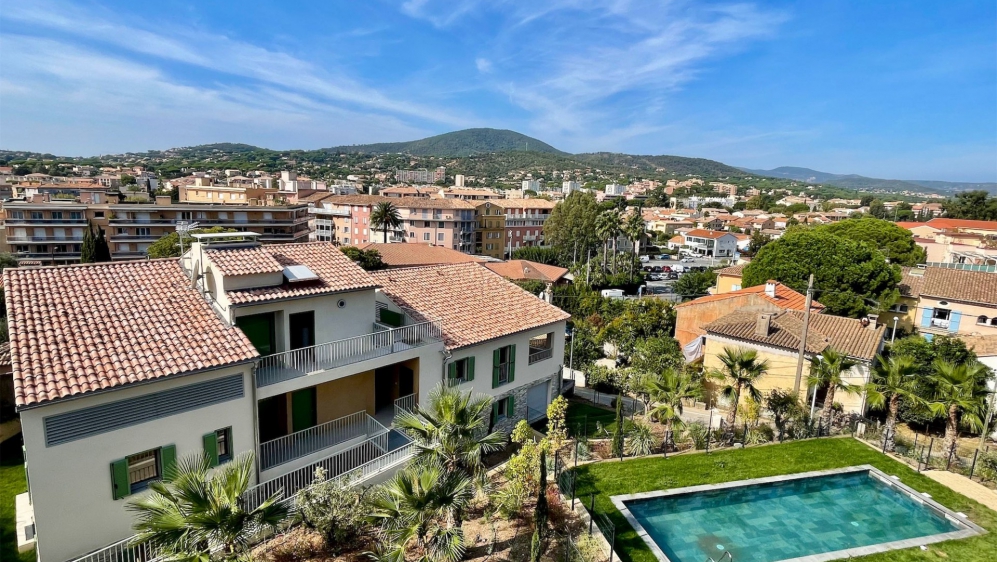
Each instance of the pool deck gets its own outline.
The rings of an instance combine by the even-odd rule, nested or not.
[[[956,473],[938,470],[929,470],[921,473],[956,492],[961,494],[982,504],[992,510],[997,511],[997,492],[969,479],[966,477]]]
[[[636,500],[694,493],[800,479],[856,472],[867,472],[873,477],[892,487],[898,488],[916,502],[927,505],[963,529],[945,533],[804,556],[775,562],[824,562],[873,554],[899,549],[915,547],[950,540],[966,538],[986,533],[984,529],[968,520],[964,514],[957,514],[931,499],[929,495],[920,493],[899,481],[898,477],[889,475],[870,465],[860,465],[844,468],[786,475],[680,488],[676,489],[611,496],[611,501],[658,559],[662,562],[672,562],[630,511],[625,502]]]

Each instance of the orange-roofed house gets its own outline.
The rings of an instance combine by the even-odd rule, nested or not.
[[[729,232],[700,229],[693,229],[683,234],[684,239],[682,249],[687,249],[698,255],[715,257],[719,258],[726,257],[733,257],[737,251],[738,238]]]
[[[703,296],[676,306],[676,332],[675,337],[683,347],[695,342],[706,335],[703,326],[723,316],[739,310],[773,311],[788,310],[803,310],[805,305],[805,296],[777,281],[770,281],[765,284],[712,295]],[[811,312],[820,313],[825,307],[815,300],[811,302]],[[735,268],[724,268],[731,271]]]
[[[493,262],[482,264],[488,269],[508,279],[515,281],[522,281],[535,280],[550,284],[559,284],[567,282],[568,269],[552,265],[543,264],[527,260],[509,260],[502,262]]]
[[[447,248],[425,244],[412,243],[408,244],[402,243],[383,244],[379,243],[360,244],[358,247],[365,250],[375,250],[379,252],[382,260],[389,268],[410,267],[419,267],[437,265],[465,263],[479,263],[485,261],[485,259]]]
[[[331,478],[357,469],[357,484],[371,485],[392,476],[416,451],[410,440],[392,426],[396,413],[427,402],[433,389],[445,385],[488,395],[494,401],[485,429],[508,431],[520,420],[539,421],[561,389],[566,313],[475,262],[364,271],[330,242],[261,245],[253,233],[197,234],[183,258],[47,267],[9,268],[3,272],[10,336],[10,358],[16,407],[21,419],[30,490],[17,500],[17,533],[24,548],[35,546],[40,560],[152,559],[149,553],[121,544],[133,536],[134,515],[127,507],[183,458],[203,454],[212,466],[224,465],[243,453],[256,455],[246,504],[253,508],[279,490],[288,498],[309,484],[319,467]],[[416,253],[429,245],[389,244]],[[451,248],[432,248],[453,258]],[[425,200],[466,204],[460,200]]]

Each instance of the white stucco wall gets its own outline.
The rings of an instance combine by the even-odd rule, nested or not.
[[[60,562],[132,536],[134,516],[124,508],[132,496],[117,500],[113,499],[110,463],[127,456],[170,444],[176,445],[177,458],[203,451],[202,435],[230,426],[235,454],[254,450],[256,441],[253,415],[251,366],[247,364],[201,374],[170,378],[22,411],[21,417],[31,498],[34,509],[39,560]],[[222,403],[50,447],[46,447],[43,422],[45,417],[236,374],[243,373],[244,398]]]
[[[375,291],[369,290],[348,292],[294,299],[287,299],[253,305],[231,307],[233,322],[236,317],[274,312],[276,320],[275,330],[278,350],[289,350],[289,318],[291,314],[310,311],[315,311],[315,337],[316,345],[372,333],[375,319]],[[341,308],[337,305],[341,299],[346,304]]]

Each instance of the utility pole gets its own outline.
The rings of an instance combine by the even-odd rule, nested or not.
[[[814,276],[812,273],[809,277],[808,287],[806,294],[803,324],[794,387],[794,396],[798,396],[800,388],[802,375],[807,337],[809,325],[811,307],[813,291]]]

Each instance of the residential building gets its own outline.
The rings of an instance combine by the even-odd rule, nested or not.
[[[610,183],[605,186],[604,192],[607,197],[618,197],[626,195],[626,186],[619,184],[614,183]]]
[[[699,229],[694,229],[683,234],[683,241],[682,248],[690,250],[699,255],[717,257],[733,257],[737,251],[737,239],[732,233],[721,231],[715,231]]]
[[[476,203],[475,214],[476,224],[474,253],[498,259],[504,258],[506,249],[505,232],[505,215],[504,208],[489,201]]]
[[[538,420],[560,388],[566,314],[474,263],[366,273],[329,243],[260,246],[249,233],[201,235],[183,259],[143,261],[5,270],[4,277],[9,314],[15,397],[23,427],[30,502],[19,501],[18,520],[29,520],[41,561],[62,561],[94,552],[94,559],[152,559],[149,552],[134,552],[121,542],[131,537],[134,515],[125,507],[181,458],[203,453],[214,467],[244,453],[255,453],[253,486],[243,499],[250,508],[277,491],[293,497],[322,466],[330,477],[352,472],[364,486],[385,480],[410,458],[414,448],[404,435],[390,428],[395,412],[426,401],[431,389],[445,383],[494,397],[490,428],[507,431],[520,419]],[[467,310],[490,310],[487,320]]]
[[[924,270],[919,268],[902,267],[902,279],[897,288],[900,294],[898,301],[891,306],[888,311],[878,316],[878,322],[886,327],[886,338],[893,339],[894,335],[893,331],[895,326],[898,332],[911,334],[915,328],[918,309],[919,297],[924,278]]]
[[[743,271],[747,264],[739,264],[716,270],[717,278],[717,283],[713,294],[724,294],[742,289],[742,279]]]
[[[455,177],[455,187],[464,187],[465,185],[465,176],[462,174],[456,174]]]
[[[576,181],[562,181],[562,192],[564,195],[568,195],[573,192],[581,190],[581,184]]]
[[[539,263],[527,260],[510,260],[501,262],[489,262],[481,265],[512,281],[526,281],[535,280],[550,284],[561,284],[568,281],[569,273],[568,269],[546,264]]]
[[[461,199],[471,201],[478,201],[498,199],[505,199],[505,194],[487,189],[473,189],[443,188],[432,196],[447,199]]]
[[[318,181],[303,177],[299,178],[296,172],[292,171],[282,171],[278,183],[278,192],[279,196],[284,198],[291,202],[297,202],[299,197],[309,194],[314,191],[329,191],[325,182]]]
[[[789,310],[805,310],[805,296],[778,282],[769,280],[767,284],[710,295],[704,295],[676,306],[676,326],[675,337],[684,348],[706,336],[703,326],[734,312],[744,310],[770,311]],[[824,310],[824,306],[815,300],[811,301],[811,312],[820,313]],[[702,349],[694,344],[689,350],[688,361],[699,356],[695,351]],[[699,347],[705,342],[698,341]]]
[[[544,246],[543,227],[557,203],[544,199],[530,198],[528,199],[507,199],[492,201],[492,204],[504,209],[505,219],[505,253],[510,256],[513,251],[521,247],[538,246]]]
[[[403,197],[422,197],[429,198],[438,191],[435,188],[429,187],[397,186],[380,190],[378,194],[385,197],[394,197],[398,198]]]
[[[764,395],[775,389],[790,391],[794,388],[803,324],[803,312],[794,310],[775,311],[740,311],[731,313],[704,326],[705,336],[703,367],[709,371],[723,368],[719,358],[727,347],[757,352],[757,360],[767,362],[767,372],[754,382],[754,386]],[[860,320],[823,314],[811,314],[805,347],[800,397],[809,399],[807,380],[810,370],[809,360],[830,348],[842,353],[857,363],[842,377],[846,383],[861,387],[869,382],[872,364],[883,345],[884,327],[877,327],[867,319]],[[839,392],[834,395],[834,403],[840,403],[845,413],[865,414],[867,408],[865,390],[855,393]],[[826,389],[817,389],[816,404],[821,406]]]
[[[349,219],[340,219],[340,223],[346,223],[336,229],[340,244],[359,245],[371,242],[383,242],[382,229],[374,229],[370,224],[370,213],[379,202],[390,202],[398,209],[403,225],[389,231],[389,240],[431,244],[445,247],[468,253],[474,253],[474,234],[475,230],[474,203],[458,199],[447,199],[424,197],[390,197],[366,195],[333,196],[322,199],[322,206],[332,211],[349,211]]]
[[[531,179],[527,179],[522,181],[521,185],[521,189],[525,191],[530,191],[539,192],[542,188],[542,183],[538,180]]]
[[[438,167],[431,171],[426,169],[410,170],[400,170],[396,171],[395,177],[398,182],[411,183],[430,184],[445,180],[446,171],[446,167]]]
[[[916,326],[925,337],[930,339],[935,335],[978,334],[989,335],[997,332],[997,273],[944,268],[929,266],[924,270],[917,298]]]

